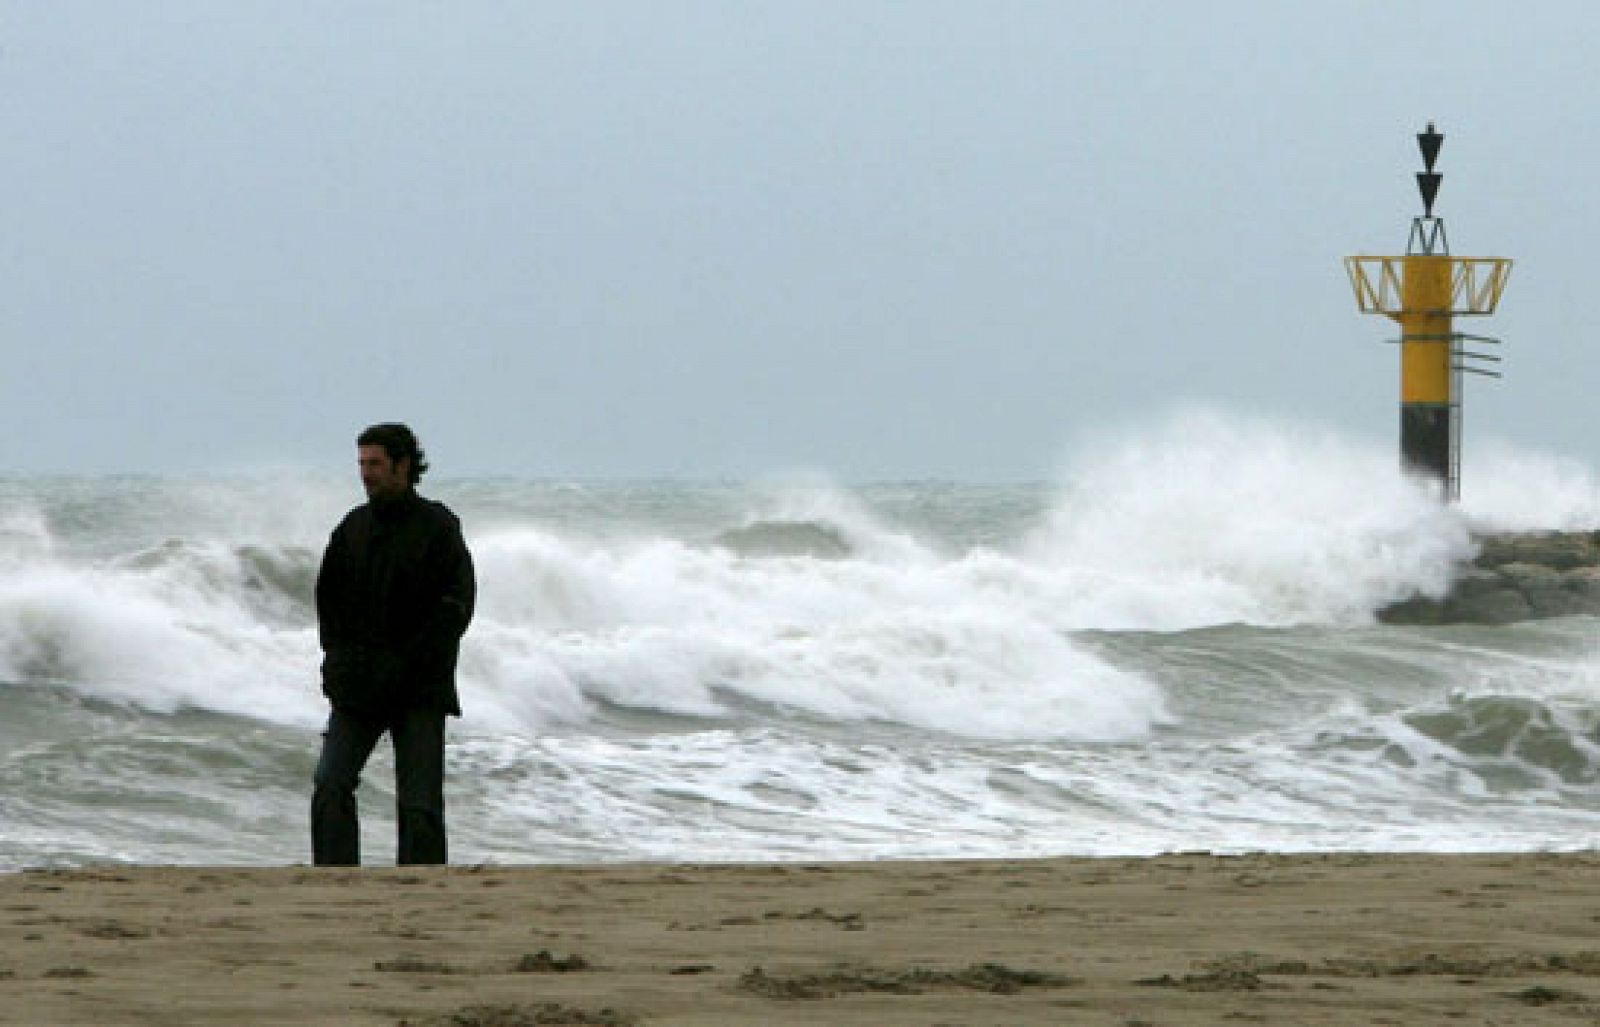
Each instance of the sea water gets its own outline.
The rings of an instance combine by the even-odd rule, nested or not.
[[[1375,611],[1413,593],[1440,594],[1483,530],[1600,527],[1600,486],[1588,468],[1554,456],[1486,446],[1454,508],[1396,470],[1393,448],[1319,428],[1199,412],[1081,447],[1054,482],[841,484],[812,473],[741,482],[572,482],[428,477],[422,490],[462,515],[481,579],[478,613],[461,651],[462,719],[451,722],[447,795],[455,862],[855,859],[1256,850],[1532,850],[1588,847],[1600,825],[1600,623],[1574,617],[1508,626],[1381,626]],[[328,530],[361,497],[354,476],[281,472],[210,478],[0,478],[0,868],[109,861],[275,865],[308,859],[307,799],[326,707],[318,688],[313,580]],[[393,861],[392,760],[381,746],[361,786],[364,847],[371,862]]]

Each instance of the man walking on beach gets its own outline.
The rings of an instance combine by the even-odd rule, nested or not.
[[[316,865],[360,865],[357,789],[363,768],[381,736],[388,731],[395,750],[399,864],[444,864],[447,860],[443,786],[445,718],[461,714],[454,680],[459,642],[472,617],[476,590],[473,564],[456,516],[441,503],[420,497],[414,488],[428,465],[415,435],[405,424],[388,423],[371,426],[358,436],[358,463],[368,502],[350,511],[330,536],[315,587],[322,650],[322,688],[332,707],[316,772],[311,809],[313,857]]]

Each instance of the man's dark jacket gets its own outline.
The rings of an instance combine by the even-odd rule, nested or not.
[[[325,654],[322,669],[323,691],[334,705],[371,718],[388,719],[407,709],[429,709],[460,716],[455,674],[460,639],[472,617],[476,590],[473,564],[456,516],[442,504],[410,493],[385,502],[373,501],[352,510],[331,534],[315,586],[321,644]]]

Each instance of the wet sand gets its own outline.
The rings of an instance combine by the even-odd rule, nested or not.
[[[1563,1024],[1600,1022],[1600,855],[1174,855],[1151,858],[821,864],[398,868],[356,870],[108,867],[0,875],[0,1024],[372,1024],[449,1025],[1050,1024],[1167,1025],[1242,1024]]]

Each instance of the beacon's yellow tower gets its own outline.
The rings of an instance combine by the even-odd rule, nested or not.
[[[1401,456],[1405,469],[1438,479],[1444,499],[1459,499],[1462,381],[1464,372],[1500,377],[1475,361],[1498,362],[1499,357],[1467,350],[1466,343],[1498,343],[1497,339],[1453,331],[1454,316],[1493,314],[1513,264],[1507,257],[1451,257],[1442,219],[1433,216],[1432,209],[1443,176],[1433,170],[1444,137],[1430,124],[1417,137],[1426,170],[1416,175],[1425,214],[1413,219],[1405,256],[1352,256],[1344,259],[1361,312],[1385,314],[1399,323],[1401,356]]]

